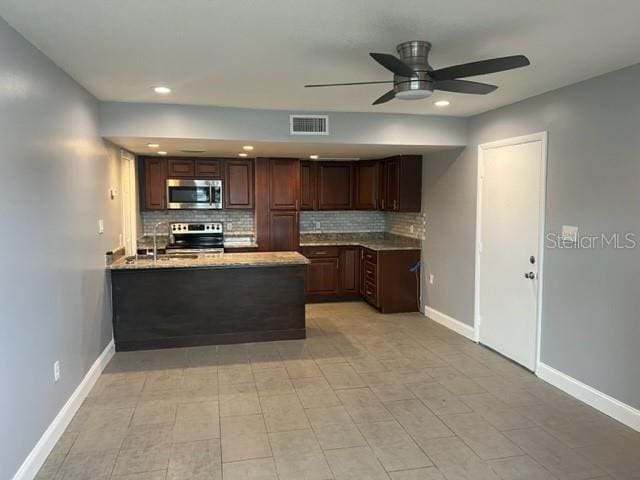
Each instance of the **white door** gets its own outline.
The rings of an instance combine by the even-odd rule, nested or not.
[[[543,248],[546,151],[546,134],[542,133],[483,145],[479,146],[478,213],[478,229],[476,295],[476,313],[477,337],[480,342],[531,370],[535,369],[537,359],[541,290],[540,280]]]

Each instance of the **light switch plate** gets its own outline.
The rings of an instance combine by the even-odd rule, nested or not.
[[[578,239],[578,226],[564,225],[562,227],[562,240],[565,242],[576,243]]]
[[[103,219],[99,219],[98,222],[98,232],[99,234],[103,234],[104,232],[104,223]]]

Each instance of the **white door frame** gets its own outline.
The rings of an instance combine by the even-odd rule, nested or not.
[[[137,183],[135,165],[135,155],[125,150],[120,150],[121,171],[122,224],[122,242],[127,255],[131,255],[135,254],[137,247],[137,217]],[[124,189],[124,183],[126,180],[129,185],[129,201],[125,198]],[[130,247],[127,243],[127,237],[130,237]],[[127,216],[129,220],[129,224],[127,226]]]
[[[536,372],[540,363],[540,350],[542,322],[543,275],[546,214],[546,200],[548,133],[545,131],[486,143],[478,145],[477,166],[477,200],[476,223],[475,270],[474,315],[474,338],[477,343],[480,339],[480,257],[482,249],[481,240],[483,183],[482,179],[484,171],[483,155],[486,150],[500,147],[517,145],[540,141],[542,145],[542,157],[540,191],[539,253],[538,270],[537,276],[538,280],[537,298],[536,305],[537,309],[536,322],[536,350],[535,354],[536,362],[535,368]]]

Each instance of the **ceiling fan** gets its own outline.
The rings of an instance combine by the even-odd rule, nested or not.
[[[388,70],[395,74],[393,80],[387,81],[382,81],[305,85],[305,87],[321,87],[378,84],[393,83],[393,88],[374,101],[373,105],[385,103],[395,98],[410,100],[427,98],[436,90],[470,94],[482,95],[490,93],[499,88],[494,85],[459,79],[462,78],[499,72],[527,66],[531,63],[525,55],[518,55],[502,57],[462,64],[434,70],[429,63],[428,56],[432,45],[425,41],[409,41],[399,44],[396,48],[400,59],[390,54],[378,53],[370,53],[371,57]]]

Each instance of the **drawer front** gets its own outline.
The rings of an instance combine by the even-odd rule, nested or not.
[[[378,307],[377,289],[375,285],[369,282],[365,282],[364,293],[365,300],[369,303],[376,307]]]
[[[375,285],[377,284],[377,266],[369,261],[365,261],[364,266],[364,272],[365,282],[369,282]]]
[[[364,248],[363,249],[363,257],[365,260],[370,262],[374,264],[377,264],[377,252]]]
[[[337,258],[339,255],[339,247],[329,246],[325,247],[301,247],[300,251],[305,257],[310,258]]]

